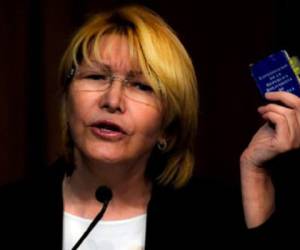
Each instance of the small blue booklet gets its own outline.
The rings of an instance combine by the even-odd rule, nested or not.
[[[256,82],[258,88],[263,98],[266,92],[281,91],[285,91],[290,92],[300,97],[300,82],[298,77],[294,71],[292,67],[290,58],[288,54],[285,50],[281,50],[281,51],[274,53],[263,59],[254,64],[250,65],[251,73],[252,76]]]

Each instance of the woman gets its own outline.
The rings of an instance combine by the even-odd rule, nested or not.
[[[239,194],[235,196],[230,189],[203,179],[199,180],[191,179],[194,163],[194,155],[193,144],[197,127],[197,111],[198,103],[196,78],[192,63],[185,49],[172,30],[159,16],[150,10],[139,6],[127,6],[108,12],[100,13],[89,20],[75,35],[66,51],[61,64],[61,81],[63,89],[62,121],[66,148],[64,157],[59,160],[43,176],[30,181],[9,187],[1,195],[5,205],[1,209],[4,240],[8,240],[11,249],[25,248],[34,249],[71,249],[104,205],[95,200],[95,193],[98,187],[104,185],[110,188],[113,196],[102,219],[82,242],[79,249],[188,249],[207,246],[210,248],[232,246],[240,244],[244,247],[245,228]],[[29,224],[33,230],[27,230]]]
[[[126,219],[145,224],[147,208],[151,195],[154,180],[163,185],[171,185],[179,187],[186,183],[192,173],[193,157],[192,139],[195,133],[197,116],[197,96],[195,75],[190,59],[177,39],[162,20],[148,10],[137,7],[123,8],[117,12],[97,16],[80,29],[65,53],[62,63],[62,75],[70,77],[64,82],[64,124],[69,147],[67,151],[71,164],[70,175],[65,177],[63,181],[64,223],[64,249],[70,249],[83,232],[73,232],[72,223],[81,224],[73,220],[81,218],[90,220],[94,218],[101,206],[94,196],[96,190],[99,185],[106,185],[113,191],[113,197],[102,220],[122,224]],[[128,239],[116,241],[115,233],[109,237],[115,246],[144,247],[145,229],[144,225],[138,235],[128,233]],[[164,169],[157,169],[158,173],[151,173],[154,165],[165,164]],[[100,229],[105,242],[109,239],[106,235],[104,224]],[[103,243],[99,239],[94,239],[95,244],[102,248]],[[148,163],[151,156],[154,164]],[[133,222],[128,222],[128,227],[132,224],[137,227]],[[140,230],[140,226],[131,231]],[[149,170],[148,176],[144,173]]]
[[[192,63],[185,49],[172,30],[159,16],[148,9],[137,6],[129,6],[98,14],[89,20],[75,35],[65,53],[61,65],[61,81],[63,88],[62,120],[66,149],[64,158],[59,160],[45,177],[10,191],[7,199],[12,203],[13,191],[26,204],[21,215],[6,223],[12,235],[18,235],[22,240],[12,241],[17,247],[19,243],[30,248],[71,249],[103,206],[95,198],[95,192],[100,185],[108,186],[112,191],[113,197],[102,219],[81,244],[82,249],[183,249],[201,241],[201,245],[213,238],[221,239],[232,223],[232,229],[243,228],[241,209],[237,206],[237,214],[232,210],[233,204],[226,197],[227,206],[217,185],[204,182],[197,184],[190,180],[194,163],[193,145],[197,127],[197,89],[195,73]],[[30,223],[37,229],[29,236],[22,226]],[[16,221],[21,229],[14,230]],[[5,214],[11,214],[11,205]],[[198,229],[194,231],[193,223]]]

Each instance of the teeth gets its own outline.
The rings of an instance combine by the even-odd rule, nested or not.
[[[114,131],[120,131],[120,130],[117,126],[106,124],[101,124],[97,126],[101,129],[102,129]]]

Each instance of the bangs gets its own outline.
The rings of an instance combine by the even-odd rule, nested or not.
[[[133,71],[141,72],[145,78],[147,82],[152,88],[155,94],[162,100],[163,98],[162,84],[160,83],[159,79],[146,59],[137,33],[131,26],[123,27],[121,28],[112,26],[114,27],[109,27],[101,32],[86,37],[81,43],[78,47],[74,61],[77,68],[83,61],[91,66],[95,61],[100,63],[104,61],[101,56],[100,50],[102,39],[103,41],[104,36],[115,35],[121,36],[122,38],[126,39],[128,45],[129,51],[129,58],[131,66]],[[110,45],[106,46],[106,53],[110,54],[111,48]]]

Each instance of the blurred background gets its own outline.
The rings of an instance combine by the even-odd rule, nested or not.
[[[298,30],[299,2],[292,0],[197,1],[127,1],[95,0],[11,0],[1,1],[0,8],[0,141],[0,184],[8,183],[25,176],[30,176],[59,157],[61,150],[59,115],[60,104],[57,77],[59,61],[73,32],[88,16],[102,9],[128,2],[144,4],[159,13],[175,30],[192,57],[198,75],[200,96],[199,133],[197,139],[197,166],[195,171],[197,175],[211,176],[230,182],[238,182],[239,174],[239,156],[262,122],[256,110],[261,103],[261,99],[250,74],[248,65],[280,49],[287,49],[290,55],[300,56],[300,41],[297,36]]]

